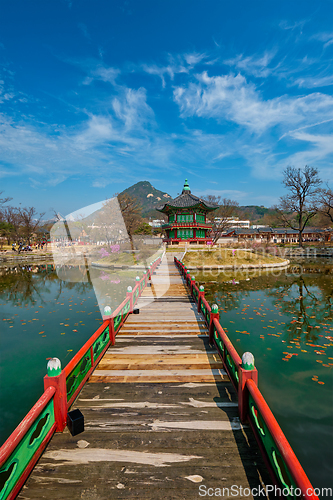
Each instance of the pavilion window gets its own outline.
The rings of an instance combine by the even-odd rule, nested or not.
[[[193,222],[193,214],[178,214],[177,221],[180,222]]]

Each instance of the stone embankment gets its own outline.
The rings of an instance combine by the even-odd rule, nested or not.
[[[42,253],[26,252],[18,254],[18,252],[4,252],[0,254],[0,263],[13,264],[18,263],[35,261],[40,260],[48,260],[52,259],[52,253]]]
[[[192,266],[188,265],[186,269],[193,270],[222,270],[220,271],[229,270],[235,270],[244,269],[242,270],[251,269],[259,269],[282,268],[287,267],[291,262],[287,259],[279,263],[256,264],[222,265],[214,265],[210,266],[206,265],[202,266]]]
[[[326,257],[331,258],[333,257],[333,248],[291,248],[285,250],[285,254],[287,257],[296,258],[298,257],[305,258]]]

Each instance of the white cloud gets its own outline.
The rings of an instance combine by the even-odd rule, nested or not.
[[[235,67],[239,70],[243,70],[247,73],[257,77],[265,78],[272,73],[273,70],[268,67],[270,63],[276,55],[276,50],[270,50],[272,51],[267,51],[261,56],[249,56],[245,57],[242,55],[238,55],[237,57],[230,59],[224,61],[224,64]]]
[[[168,58],[169,62],[167,65],[147,64],[142,64],[142,69],[147,73],[152,75],[156,75],[161,79],[162,83],[162,87],[165,88],[166,84],[165,76],[168,75],[170,80],[174,80],[175,74],[185,73],[189,73],[192,68],[206,58],[206,53],[200,53],[194,52],[192,53],[181,54],[174,57],[169,54]]]
[[[166,85],[165,76],[167,73],[172,81],[174,77],[174,69],[170,66],[158,66],[154,64],[151,65],[147,64],[143,64],[142,67],[145,72],[152,75],[156,75],[160,78],[162,82],[162,86],[164,89]]]
[[[314,88],[319,87],[332,86],[333,84],[333,75],[328,75],[326,76],[304,77],[300,77],[295,80],[294,84],[304,88]]]
[[[126,129],[135,129],[143,126],[144,123],[152,122],[154,115],[153,111],[146,101],[146,90],[142,87],[137,90],[131,89],[126,89],[123,99],[115,98],[112,102],[113,109],[116,115],[125,125]]]
[[[102,65],[97,65],[94,69],[90,70],[90,75],[85,78],[83,82],[84,85],[89,85],[95,80],[100,80],[102,81],[111,83],[112,85],[116,85],[116,79],[119,75],[120,74],[120,70],[116,68],[110,67],[106,67]]]
[[[282,20],[279,24],[279,27],[284,30],[290,30],[292,31],[298,28],[302,29],[304,26],[308,21],[309,20],[300,20],[295,22],[291,22],[286,20]]]
[[[202,61],[206,56],[204,53],[197,53],[193,52],[195,53],[184,54],[184,56],[183,56],[186,62],[189,66],[193,67]]]
[[[332,167],[333,155],[333,134],[311,134],[303,131],[299,131],[291,135],[297,140],[306,142],[307,146],[306,150],[300,151],[290,156],[291,163],[296,166],[304,166],[305,164],[309,164],[320,169],[322,177],[329,182],[333,182],[333,171]]]
[[[183,116],[195,116],[213,118],[221,122],[227,120],[245,127],[251,131],[261,133],[276,125],[305,124],[318,119],[318,115],[323,119],[333,117],[333,97],[319,93],[314,93],[307,96],[294,97],[284,96],[266,100],[265,101],[252,83],[248,83],[242,75],[228,75],[209,77],[206,71],[196,76],[197,82],[191,83],[186,87],[176,87],[174,91],[174,98],[179,106]]]
[[[319,40],[317,41],[323,42],[323,48],[327,48],[329,46],[333,44],[333,32],[320,32],[322,33],[318,33],[312,36],[312,39]]]

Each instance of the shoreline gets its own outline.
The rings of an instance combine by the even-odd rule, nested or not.
[[[33,254],[32,252],[28,252],[25,254],[16,255],[14,254],[0,254],[0,264],[3,263],[13,263],[18,262],[16,263],[24,262],[32,260],[52,260],[53,262],[53,258],[52,253],[46,254],[45,253],[41,254]]]
[[[111,270],[116,269],[127,269],[142,270],[146,270],[150,267],[147,265],[148,266],[140,265],[134,265],[132,266],[124,264],[123,265],[109,264],[105,263],[101,264],[95,262],[91,262],[91,266],[93,267],[111,269]]]
[[[252,264],[230,265],[225,265],[205,266],[207,265],[201,266],[185,266],[189,270],[221,270],[221,271],[225,270],[252,269],[275,268],[283,268],[289,266],[290,262],[288,259],[280,263],[264,264]]]

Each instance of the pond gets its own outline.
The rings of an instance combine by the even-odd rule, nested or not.
[[[4,442],[41,395],[43,391],[43,378],[46,373],[47,358],[59,357],[63,368],[103,322],[100,309],[104,307],[104,301],[95,299],[101,295],[105,296],[108,304],[114,310],[126,296],[127,285],[135,285],[135,272],[124,271],[121,275],[100,269],[90,269],[90,280],[83,282],[74,275],[79,271],[73,268],[62,274],[63,279],[59,279],[52,264],[25,264],[0,267],[0,322],[1,326],[0,341],[0,446]]]
[[[309,262],[293,262],[289,269],[272,272],[231,273],[214,276],[196,274],[197,281],[205,285],[205,295],[210,304],[214,303],[218,304],[221,324],[240,355],[247,351],[253,352],[259,375],[259,387],[312,483],[316,487],[332,487],[333,441],[333,261],[319,260]]]
[[[333,261],[294,262],[294,264],[284,271],[219,274],[215,276],[196,273],[197,281],[205,284],[205,294],[208,301],[219,305],[221,323],[240,355],[247,350],[253,352],[259,375],[259,386],[314,487],[332,487],[333,413]],[[135,277],[129,274],[122,276],[104,270],[96,270],[93,279],[95,290],[90,282],[72,282],[60,279],[51,267],[37,264],[0,268],[0,317],[1,325],[0,348],[0,440],[2,444],[43,392],[43,377],[46,373],[47,358],[58,357],[64,366],[101,324],[100,304],[96,298],[101,292],[109,297],[109,305],[114,309],[125,297],[127,284],[134,284]],[[111,287],[108,293],[104,288],[107,282]],[[95,284],[99,281],[101,287],[98,291]]]

